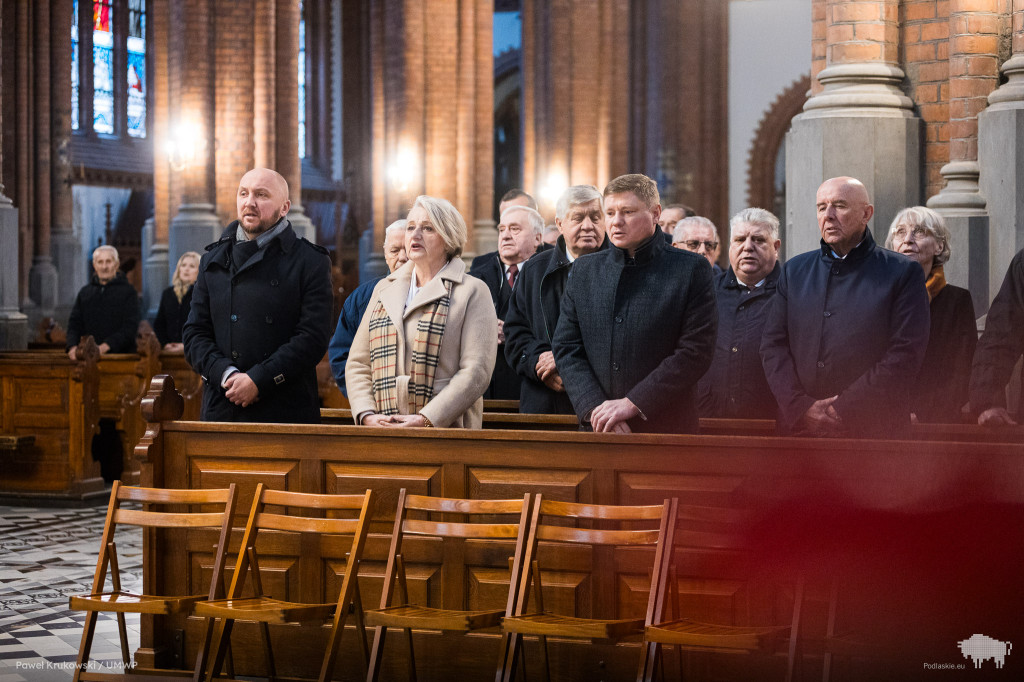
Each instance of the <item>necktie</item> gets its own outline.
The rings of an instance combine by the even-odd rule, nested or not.
[[[510,288],[513,288],[516,280],[519,268],[517,264],[513,264],[509,266],[508,275],[508,281]]]

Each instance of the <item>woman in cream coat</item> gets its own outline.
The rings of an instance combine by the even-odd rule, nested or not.
[[[355,335],[346,368],[346,382],[352,413],[357,424],[385,427],[446,427],[481,428],[483,395],[492,374],[497,345],[497,319],[489,291],[482,281],[468,276],[460,256],[467,239],[467,229],[463,218],[447,200],[419,195],[409,213],[405,244],[410,261],[377,284]]]

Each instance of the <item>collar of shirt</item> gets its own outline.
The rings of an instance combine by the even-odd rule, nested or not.
[[[406,311],[410,308],[417,294],[423,287],[416,284],[416,274],[414,269],[410,278],[410,285],[405,306]],[[435,274],[435,278],[440,277],[451,262],[451,259]]]
[[[281,233],[285,228],[287,224],[286,218],[282,217],[271,229],[257,236],[256,239],[258,248],[262,249],[275,237]],[[249,237],[245,232],[240,223],[236,229],[236,241],[248,241]]]

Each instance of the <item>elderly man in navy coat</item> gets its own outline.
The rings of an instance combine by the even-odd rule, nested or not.
[[[884,437],[895,435],[910,422],[908,394],[924,358],[929,336],[929,304],[923,271],[913,259],[877,246],[867,225],[874,212],[865,186],[853,177],[839,177],[825,181],[816,193],[821,249],[796,256],[786,264],[778,283],[774,306],[766,324],[761,353],[766,376],[779,405],[778,422],[781,432],[817,436]]]
[[[210,245],[201,260],[191,310],[183,332],[186,359],[204,379],[202,418],[207,421],[319,423],[316,366],[328,347],[333,300],[330,276],[330,261],[325,249],[298,237],[285,217],[290,207],[286,180],[272,169],[258,168],[245,173],[240,182],[236,198],[238,219],[229,225],[218,242]]]
[[[563,296],[561,315],[552,341],[555,362],[580,422],[598,432],[692,433],[697,431],[696,384],[710,364],[715,343],[717,318],[710,263],[702,256],[670,246],[656,223],[662,211],[656,182],[641,174],[628,174],[612,180],[603,191],[606,223],[611,248],[581,257],[574,265]]]
[[[760,346],[767,314],[771,307],[781,269],[778,263],[778,250],[781,244],[778,218],[768,211],[760,208],[745,208],[730,219],[730,239],[728,245],[729,269],[715,276],[715,289],[719,323],[715,353],[709,370],[698,383],[698,408],[701,417],[763,419],[773,419],[776,415],[776,402],[765,377],[760,356]]]
[[[555,248],[536,254],[525,264],[508,306],[504,325],[505,353],[508,363],[522,379],[519,410],[523,413],[558,414],[573,414],[573,408],[554,360],[551,342],[560,314],[560,303],[570,271],[576,259],[607,246],[602,197],[599,191],[591,185],[577,185],[567,189],[557,201],[555,222],[559,233]]]

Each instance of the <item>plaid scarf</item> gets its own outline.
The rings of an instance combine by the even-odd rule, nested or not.
[[[447,293],[424,310],[417,324],[416,334],[411,347],[412,365],[408,389],[410,414],[417,414],[433,396],[434,378],[451,299],[452,281],[442,280]],[[378,298],[371,313],[369,324],[372,389],[378,413],[385,415],[399,414],[396,377],[401,373],[397,367],[398,357],[398,341],[396,327]]]

